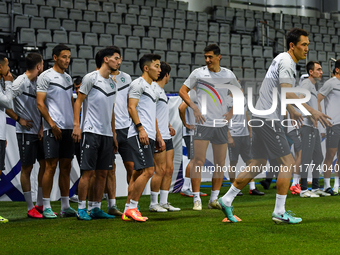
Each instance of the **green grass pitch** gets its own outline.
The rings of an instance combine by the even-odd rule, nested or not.
[[[193,203],[192,198],[183,197],[179,194],[169,194],[169,200],[173,205],[182,209],[180,212],[152,213],[148,211],[150,196],[143,196],[140,200],[140,209],[143,216],[150,217],[146,223],[124,222],[119,218],[112,220],[93,220],[89,222],[79,221],[75,218],[48,220],[35,220],[26,217],[26,202],[0,202],[0,215],[9,219],[9,223],[0,225],[1,240],[0,254],[61,254],[65,255],[72,254],[262,254],[338,254],[339,246],[337,239],[340,227],[340,216],[339,209],[340,197],[302,198],[289,194],[286,203],[286,209],[291,210],[299,217],[303,218],[302,224],[293,225],[275,225],[270,218],[274,207],[276,190],[272,188],[273,184],[270,189],[265,191],[266,195],[262,197],[248,195],[248,185],[242,190],[245,196],[236,198],[233,204],[235,214],[241,218],[243,222],[235,223],[222,223],[224,216],[222,211],[207,209],[210,192],[210,188],[202,188],[202,191],[208,193],[207,197],[202,197],[203,211],[192,211]],[[126,198],[117,198],[117,205],[122,211]],[[52,202],[53,211],[60,212],[60,202]],[[230,188],[226,186],[221,189],[220,197]],[[102,201],[102,209],[107,210],[106,202]],[[76,209],[78,204],[71,203],[72,207]],[[257,185],[258,190],[263,191],[261,185]]]

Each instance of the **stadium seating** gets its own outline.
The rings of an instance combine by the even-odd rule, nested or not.
[[[176,70],[173,82],[168,88],[176,89],[177,78],[184,78],[188,71],[197,66],[204,65],[203,51],[207,44],[214,43],[220,45],[222,56],[221,65],[234,68],[239,75],[247,78],[264,76],[262,71],[269,67],[273,58],[279,53],[283,51],[283,35],[272,29],[265,29],[265,34],[270,37],[268,46],[266,38],[263,47],[261,26],[257,22],[264,19],[268,24],[280,28],[280,14],[260,11],[249,8],[245,9],[221,6],[213,6],[211,14],[188,10],[188,2],[159,0],[103,0],[99,1],[85,0],[27,0],[13,2],[14,17],[14,31],[19,42],[31,46],[40,46],[44,56],[49,53],[53,43],[66,43],[72,47],[72,56],[76,56],[80,59],[85,56],[85,65],[90,65],[89,56],[95,54],[97,49],[114,44],[122,48],[125,60],[131,62],[125,66],[126,70],[132,70],[134,75],[139,75],[140,70],[136,70],[135,63],[143,52],[159,52],[165,60],[170,60]],[[283,28],[285,32],[295,25],[311,31],[308,59],[319,60],[325,65],[330,57],[337,57],[339,39],[340,23],[330,19],[283,14]],[[0,29],[4,32],[9,32],[11,28],[10,13],[12,2],[3,0],[0,4]]]

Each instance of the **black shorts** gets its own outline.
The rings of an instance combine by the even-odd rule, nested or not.
[[[4,140],[0,140],[0,171],[6,170],[5,169],[5,162],[6,146],[6,141]]]
[[[194,140],[207,140],[211,142],[213,144],[224,144],[228,143],[228,126],[226,125],[222,127],[209,127],[197,125],[197,128],[195,129]]]
[[[299,152],[302,148],[302,142],[300,133],[299,129],[295,129],[295,130],[290,131],[287,135],[291,140],[294,145],[294,150],[295,152]]]
[[[188,159],[193,159],[194,157],[194,149],[193,140],[193,136],[189,135],[191,136],[183,136],[184,141],[186,145],[187,155]]]
[[[114,153],[113,152],[113,137],[107,136],[86,132],[82,134],[81,146],[81,157],[80,170],[112,170],[113,168]]]
[[[287,155],[291,153],[290,149],[284,130],[279,121],[274,121],[274,124],[272,128],[272,120],[267,121],[261,118],[257,118],[252,121],[252,135],[253,133],[252,140],[252,154],[254,159],[276,159]]]
[[[331,127],[327,127],[327,133],[326,146],[327,150],[329,148],[337,148],[338,152],[340,151],[340,124],[337,124]]]
[[[168,139],[164,139],[163,141],[165,142],[165,151],[173,150],[174,149],[172,141],[172,138]],[[159,152],[155,147],[155,152],[153,153],[157,153]]]
[[[174,149],[173,145],[172,138],[164,140],[166,148],[166,151],[173,150]]]
[[[116,129],[117,138],[118,146],[118,151],[121,156],[123,160],[123,162],[132,162],[133,160],[133,158],[131,152],[130,146],[129,146],[127,137],[129,128],[126,128],[122,129]]]
[[[42,140],[39,140],[38,135],[34,134],[31,134],[17,133],[17,138],[20,155],[21,165],[25,166],[29,166],[34,164],[37,160],[39,161],[45,159],[44,151],[43,142]]]
[[[300,129],[300,130],[302,141],[301,165],[301,171],[303,171],[307,172],[309,167],[305,167],[313,161],[313,164],[315,164],[315,169],[313,169],[313,171],[317,171],[317,169],[318,165],[322,163],[324,158],[323,157],[322,149],[321,145],[321,141],[320,137],[319,130],[309,126],[304,125]]]
[[[62,133],[62,139],[57,141],[54,136],[51,129],[50,130],[44,131],[43,142],[45,157],[45,159],[56,158],[66,158],[73,159],[74,155],[75,147],[75,145],[71,136],[73,130],[69,129],[61,129]]]
[[[244,162],[246,162],[251,159],[252,159],[251,150],[251,146],[250,137],[249,135],[247,136],[236,136],[232,137],[234,141],[235,145],[234,147],[228,146],[229,156],[229,160],[232,161],[238,161],[239,156],[240,154]]]
[[[147,145],[141,146],[139,139],[139,135],[128,138],[129,143],[132,156],[133,156],[134,168],[136,170],[142,170],[149,167],[154,167],[153,155],[154,153],[155,145],[155,141],[149,138],[149,144]]]

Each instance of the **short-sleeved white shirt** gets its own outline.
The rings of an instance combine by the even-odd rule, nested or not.
[[[241,89],[241,87],[232,71],[226,68],[220,67],[220,71],[216,73],[212,72],[205,66],[196,69],[192,72],[184,83],[184,85],[191,89],[195,89],[197,96],[197,104],[202,114],[207,121],[202,124],[197,124],[200,125],[210,127],[215,127],[224,126],[223,122],[215,121],[216,119],[220,120],[226,118],[223,116],[227,111],[227,98],[229,90],[224,85],[233,85]],[[204,100],[206,103],[206,107],[204,106]]]
[[[82,122],[82,132],[88,132],[98,134],[105,136],[113,136],[111,123],[113,110],[114,105],[116,96],[117,89],[115,84],[111,78],[106,79],[100,75],[99,71],[94,71],[84,76],[82,83],[79,90],[80,93],[87,95],[83,103]]]
[[[273,88],[277,88],[277,103],[276,111],[268,115],[261,115],[253,114],[253,116],[268,119],[278,119],[282,120],[284,116],[281,116],[281,84],[285,83],[290,84],[295,88],[296,70],[296,65],[289,53],[285,52],[275,57],[272,62],[266,74],[265,78],[262,83],[259,93],[259,97],[255,108],[258,110],[267,110],[272,107],[273,99]]]
[[[154,82],[150,84],[145,81],[143,77],[139,77],[131,83],[129,90],[129,98],[139,99],[139,101],[136,108],[140,121],[148,136],[150,138],[154,140],[156,139],[156,104],[158,100],[159,96],[156,89]],[[128,138],[138,135],[138,132],[133,121],[132,120],[129,129],[128,134]]]
[[[57,126],[61,129],[73,129],[74,123],[73,109],[72,105],[73,95],[73,83],[70,75],[66,73],[61,74],[53,70],[53,68],[50,68],[42,73],[37,80],[37,92],[45,92],[46,94],[45,104],[50,116]],[[48,124],[44,119],[43,122],[44,131],[52,128]]]

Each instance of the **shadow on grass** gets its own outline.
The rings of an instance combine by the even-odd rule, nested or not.
[[[165,218],[164,215],[157,215],[155,218],[155,215],[149,215],[151,214],[147,215],[149,218],[149,220],[156,221],[170,221],[188,219],[202,218],[202,215],[186,215],[178,214],[170,217],[170,216]],[[168,213],[167,217],[169,215]]]

